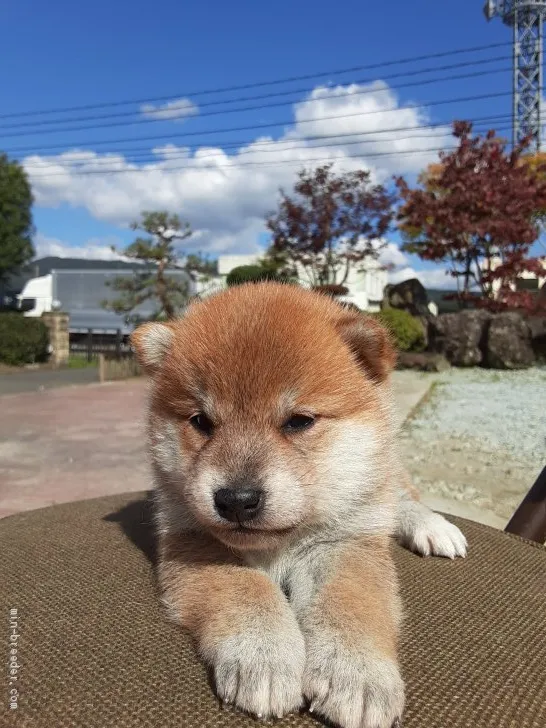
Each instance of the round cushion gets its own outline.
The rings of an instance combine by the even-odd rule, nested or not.
[[[10,708],[6,672],[3,679],[0,725],[39,728],[232,728],[258,725],[252,718],[218,705],[205,669],[196,658],[190,641],[182,630],[168,621],[159,600],[154,577],[154,543],[148,494],[142,493],[78,502],[15,515],[0,521],[1,599],[4,629],[2,661],[9,659],[8,614],[16,637],[16,709]],[[424,559],[394,545],[406,615],[400,658],[408,690],[404,728],[544,728],[546,724],[546,549],[478,524],[453,518],[466,534],[470,547],[468,559],[452,561],[439,558]],[[278,727],[317,726],[316,719],[303,712],[275,722]]]

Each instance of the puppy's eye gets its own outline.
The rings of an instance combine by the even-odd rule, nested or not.
[[[296,432],[305,430],[310,428],[315,422],[315,418],[311,416],[300,414],[293,414],[284,424],[282,429],[286,432]]]
[[[191,417],[189,421],[193,428],[205,436],[209,437],[213,434],[214,426],[212,422],[206,415],[200,413]]]

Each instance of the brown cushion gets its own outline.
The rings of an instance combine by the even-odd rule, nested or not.
[[[63,505],[13,516],[0,521],[0,548],[3,664],[7,657],[7,616],[11,607],[18,609],[19,708],[9,710],[5,672],[1,686],[0,725],[40,728],[189,728],[257,726],[251,718],[218,707],[205,673],[184,633],[166,620],[155,591],[149,508],[142,493]],[[397,547],[395,554],[400,573],[407,616],[401,653],[408,694],[405,728],[544,728],[546,724],[546,549],[476,524],[455,519],[470,540],[468,560],[423,559]],[[288,716],[276,726],[316,726],[310,715]]]

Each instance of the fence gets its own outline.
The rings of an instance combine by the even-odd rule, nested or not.
[[[133,357],[124,357],[120,359],[107,358],[104,354],[99,354],[99,380],[102,384],[107,381],[123,380],[141,375],[141,370],[135,358]]]
[[[110,381],[130,378],[141,374],[140,368],[133,355],[128,336],[123,334],[121,330],[111,333],[99,332],[89,328],[86,332],[71,332],[70,337],[70,355],[84,358],[89,362],[97,361],[99,378],[100,382]]]
[[[114,333],[106,333],[94,331],[93,329],[88,329],[87,332],[70,333],[70,354],[84,357],[90,362],[97,359],[100,354],[104,355],[106,358],[118,360],[132,357],[132,352],[129,341],[128,336],[123,334],[119,329]]]

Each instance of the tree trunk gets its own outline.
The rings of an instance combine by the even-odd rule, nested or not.
[[[167,289],[167,282],[165,276],[165,271],[166,261],[162,260],[159,264],[157,274],[157,282],[156,286],[157,294],[163,310],[168,319],[172,319],[175,318],[175,310],[169,299]]]
[[[340,280],[340,285],[345,285],[346,282],[348,278],[350,270],[350,262],[351,262],[348,257],[346,259],[345,272],[341,281]]]

